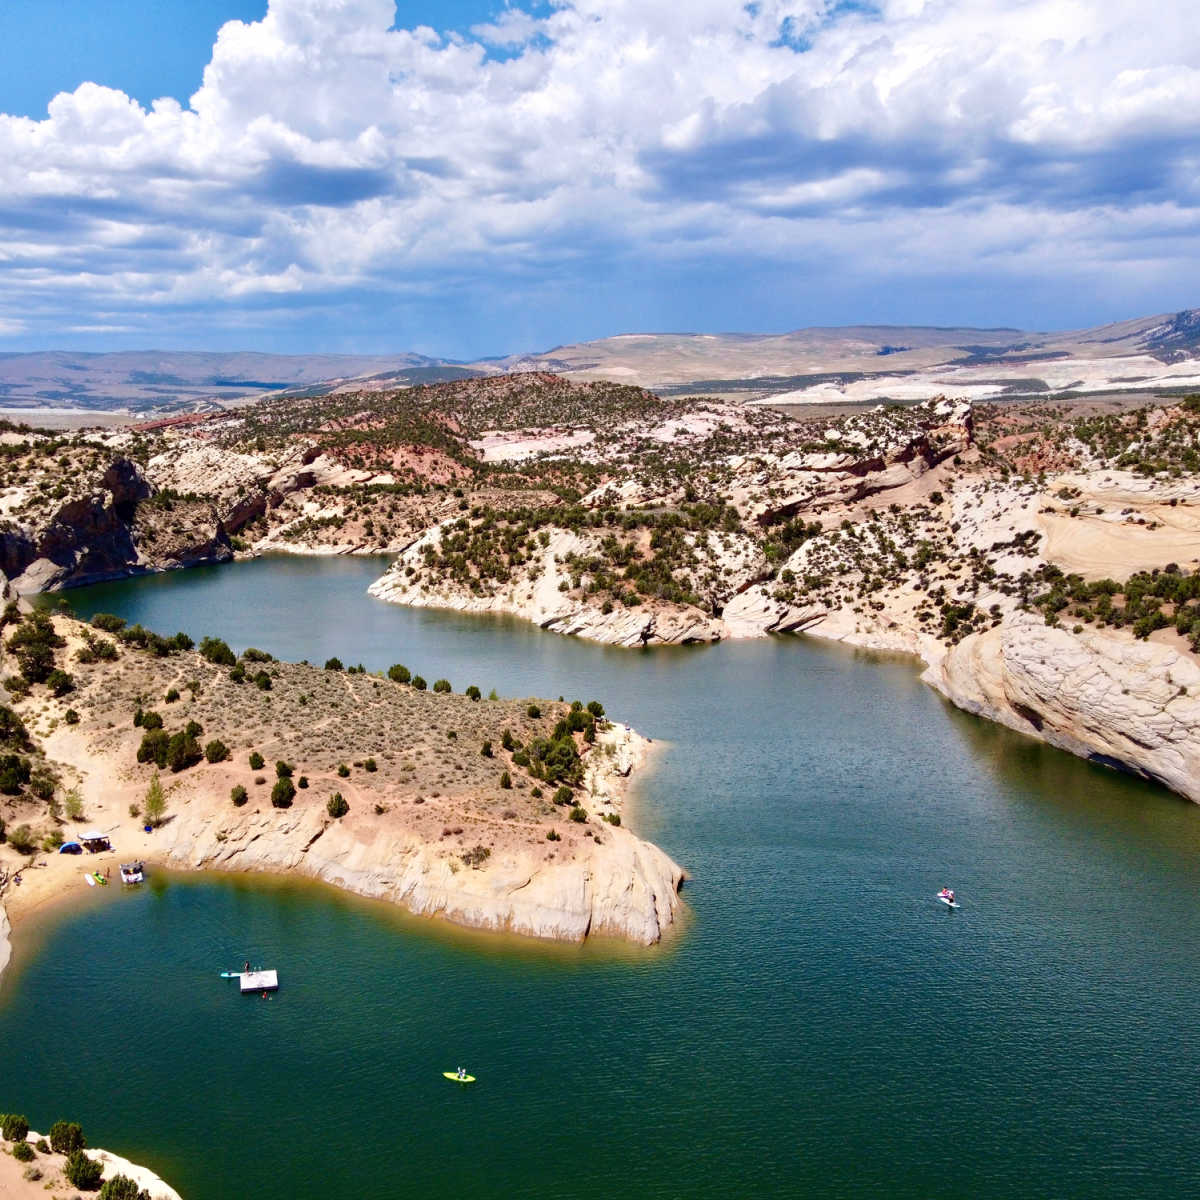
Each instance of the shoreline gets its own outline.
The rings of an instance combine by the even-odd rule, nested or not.
[[[63,1185],[70,1194],[78,1191],[63,1178],[57,1178],[57,1173],[62,1172],[66,1162],[66,1155],[53,1152],[37,1152],[33,1162],[40,1174],[33,1178],[25,1176],[26,1163],[16,1160],[8,1149],[0,1149],[0,1197],[13,1198],[39,1195]],[[180,1194],[150,1169],[139,1165],[109,1150],[89,1146],[85,1152],[88,1158],[101,1164],[105,1182],[121,1175],[131,1180],[153,1200],[182,1200]],[[46,1136],[30,1129],[24,1140],[31,1148]],[[0,1147],[9,1146],[0,1138]]]
[[[501,869],[502,889],[487,889],[488,870],[424,879],[439,868],[426,847],[403,837],[383,846],[388,855],[373,870],[347,864],[359,847],[350,842],[319,858],[295,850],[312,836],[304,821],[295,821],[290,830],[299,836],[263,851],[261,830],[231,846],[223,825],[230,812],[214,790],[192,812],[190,796],[164,826],[148,835],[121,814],[131,792],[102,761],[93,778],[80,768],[89,751],[75,735],[56,733],[50,740],[61,750],[65,741],[74,751],[57,759],[106,796],[106,802],[90,802],[86,821],[112,833],[114,849],[75,857],[40,850],[11,874],[0,894],[0,989],[25,941],[24,931],[54,920],[71,900],[95,891],[80,892],[84,873],[110,871],[110,887],[120,890],[119,861],[135,858],[158,870],[199,875],[205,872],[313,881],[368,900],[387,903],[407,913],[467,929],[508,934],[535,942],[579,942],[596,937],[651,946],[671,932],[683,907],[678,891],[687,874],[662,851],[631,831],[629,800],[635,780],[651,758],[650,740],[616,722],[595,743],[614,747],[586,765],[586,786],[597,807],[621,814],[621,826],[598,825],[611,856],[602,859],[600,850],[554,869],[553,883],[577,900],[573,910],[553,910],[554,892],[525,906],[513,904],[504,889],[512,886],[512,865]],[[536,868],[526,867],[527,879],[515,881],[517,891],[534,891]]]

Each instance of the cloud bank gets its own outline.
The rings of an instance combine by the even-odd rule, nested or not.
[[[263,21],[222,26],[201,86],[186,107],[166,98],[145,109],[121,92],[89,83],[54,98],[44,120],[0,115],[0,338],[42,340],[68,327],[161,342],[304,340],[326,331],[321,348],[423,348],[466,355],[636,327],[776,327],[849,319],[986,319],[1060,324],[1183,304],[1200,231],[1200,25],[1179,0],[1140,13],[1125,0],[883,0],[875,5],[803,0],[560,0],[548,9],[512,7],[466,33],[395,29],[392,0],[273,0]]]

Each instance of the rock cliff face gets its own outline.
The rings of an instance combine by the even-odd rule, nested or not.
[[[1036,617],[1017,618],[999,628],[970,636],[951,649],[942,662],[925,673],[925,679],[958,706],[1086,758],[1138,774],[1200,803],[1200,668],[1195,659],[1166,646],[1091,632],[1076,635],[1044,624]]]
[[[682,871],[665,853],[621,828],[612,829],[585,861],[550,863],[517,850],[495,855],[483,868],[457,868],[415,837],[385,832],[365,842],[347,828],[310,811],[280,822],[278,814],[255,816],[234,822],[222,813],[183,813],[162,831],[159,848],[169,860],[185,867],[300,873],[365,896],[395,902],[420,915],[439,916],[467,926],[559,940],[581,941],[590,934],[620,936],[647,945],[657,942],[676,915]]]
[[[60,501],[11,510],[6,528],[0,534],[0,570],[13,581],[14,588],[21,593],[48,591],[128,574],[226,560],[233,556],[231,546],[214,508],[201,501],[155,503],[156,490],[133,460],[117,457],[96,478],[80,480]]]
[[[0,977],[2,977],[11,957],[11,943],[10,939],[11,929],[10,923],[4,906],[0,903]]]

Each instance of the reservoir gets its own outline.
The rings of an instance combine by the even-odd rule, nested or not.
[[[1186,1195],[1200,1186],[1192,1112],[1200,1061],[1200,810],[1167,792],[1080,761],[954,710],[920,682],[915,664],[794,637],[631,652],[559,637],[520,622],[402,609],[365,595],[384,560],[272,557],[85,588],[66,594],[79,616],[110,611],[166,634],[181,630],[320,664],[330,656],[377,671],[399,661],[420,674],[507,695],[601,699],[610,714],[662,743],[636,794],[631,826],[688,868],[685,922],[665,945],[648,950],[600,942],[565,947],[459,930],[307,883],[258,877],[162,876],[138,891],[93,897],[40,928],[0,987],[1,1104],[23,1110],[38,1130],[61,1117],[81,1122],[90,1140],[154,1168],[189,1200],[393,1197],[957,1197]],[[217,974],[247,958],[280,970],[281,990],[270,1000],[241,996]],[[933,899],[941,885],[955,887],[963,908],[951,913]],[[479,1081],[467,1088],[441,1078],[461,1064]]]

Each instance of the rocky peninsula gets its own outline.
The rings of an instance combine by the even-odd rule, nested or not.
[[[169,638],[101,616],[96,626],[41,612],[22,615],[10,603],[2,629],[10,705],[0,709],[6,845],[0,846],[0,891],[13,921],[80,883],[79,858],[56,853],[86,827],[105,831],[113,852],[87,856],[87,869],[116,872],[117,860],[135,858],[177,868],[294,873],[470,926],[570,941],[601,934],[648,945],[660,939],[678,914],[682,869],[621,822],[629,778],[646,757],[646,739],[607,720],[600,703],[487,699],[472,685],[456,693],[446,679],[429,683],[398,663],[382,676],[331,660],[322,667],[282,663],[252,648],[237,657],[220,639]]]

